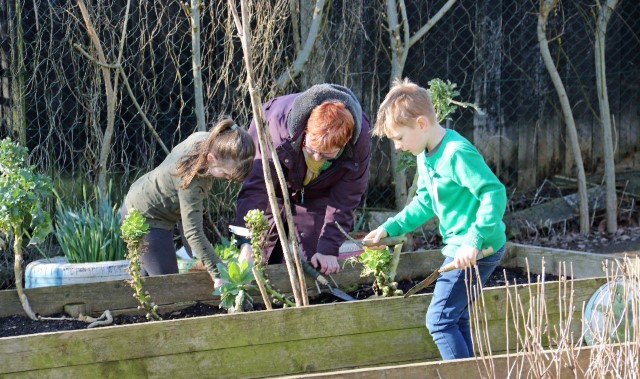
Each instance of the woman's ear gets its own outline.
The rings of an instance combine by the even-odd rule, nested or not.
[[[215,158],[212,153],[208,153],[207,156],[207,162],[210,163],[214,162],[215,160]]]

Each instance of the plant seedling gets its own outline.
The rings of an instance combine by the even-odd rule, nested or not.
[[[127,245],[128,251],[127,257],[130,261],[129,269],[132,279],[128,282],[134,290],[134,296],[140,303],[139,309],[144,309],[147,311],[146,315],[147,319],[162,320],[157,312],[158,306],[152,302],[149,292],[144,290],[141,272],[141,260],[144,237],[149,231],[149,226],[141,212],[133,207],[124,219],[121,228],[122,236]]]
[[[392,282],[390,278],[390,271],[392,268],[392,260],[393,256],[388,248],[376,250],[365,247],[364,252],[358,256],[351,257],[346,261],[352,264],[358,262],[363,265],[363,269],[361,273],[361,277],[365,277],[370,275],[374,275],[374,282],[372,286],[376,296],[389,297],[402,295],[402,291],[397,288],[397,282]]]
[[[22,249],[25,236],[30,236],[29,245],[41,242],[51,231],[51,216],[45,209],[48,201],[52,196],[52,186],[50,178],[35,171],[35,166],[28,164],[28,151],[26,147],[22,147],[7,138],[0,141],[0,231],[9,238],[13,237],[14,242],[13,246],[15,259],[14,264],[15,281],[17,292],[24,310],[28,317],[34,320],[38,319],[37,315],[32,311],[22,285]]]
[[[252,297],[248,294],[248,290],[255,288],[253,284],[254,276],[248,261],[244,261],[240,262],[230,261],[227,266],[221,263],[216,264],[222,280],[223,278],[224,284],[214,290],[214,295],[219,295],[222,299],[219,307],[237,312],[243,311],[243,304],[245,300],[252,301]]]

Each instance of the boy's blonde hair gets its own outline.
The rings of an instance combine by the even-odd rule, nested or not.
[[[403,80],[399,79],[395,79],[390,90],[381,104],[378,111],[376,124],[372,132],[373,135],[381,137],[390,135],[394,128],[401,126],[410,126],[418,117],[423,116],[427,118],[430,123],[437,124],[437,119],[434,107],[428,90],[412,82],[407,77]]]

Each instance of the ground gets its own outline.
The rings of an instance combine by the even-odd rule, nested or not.
[[[549,247],[600,254],[612,254],[621,255],[628,254],[632,255],[636,254],[640,254],[640,227],[620,227],[616,234],[612,236],[601,230],[594,231],[586,236],[573,232],[542,237],[526,239],[517,242],[530,245]]]

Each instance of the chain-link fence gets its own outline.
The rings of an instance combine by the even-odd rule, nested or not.
[[[188,1],[86,1],[86,15],[82,11],[83,1],[43,0],[24,2],[11,0],[0,4],[2,98],[0,104],[0,137],[10,136],[26,143],[38,168],[52,176],[59,190],[76,194],[83,183],[94,182],[102,169],[108,173],[117,203],[135,177],[158,164],[166,156],[162,143],[169,149],[197,129],[193,75],[192,11]],[[402,74],[424,87],[434,77],[457,83],[462,101],[479,104],[481,113],[461,109],[448,124],[475,143],[511,192],[536,188],[545,178],[558,174],[574,176],[574,163],[567,142],[557,96],[541,58],[536,33],[538,2],[533,0],[489,1],[459,0],[408,51]],[[300,91],[318,82],[336,82],[352,88],[372,118],[392,79],[388,1],[317,2],[312,0],[288,1],[253,1],[253,52],[262,100],[281,94]],[[547,30],[551,51],[574,109],[586,171],[591,174],[601,167],[603,157],[594,67],[595,1],[562,1],[550,18]],[[251,116],[242,52],[226,1],[201,2],[200,8],[202,71],[205,116],[209,125],[222,115],[230,115],[246,126]],[[618,6],[607,29],[607,84],[616,133],[616,160],[623,159],[639,150],[640,130],[640,8],[635,1],[626,0]],[[362,205],[368,208],[394,208],[393,179],[388,141],[374,140],[370,187]],[[402,24],[401,39],[410,38],[450,2],[440,1],[406,1],[406,10],[395,6]],[[314,9],[321,17],[314,49],[299,75],[282,87],[276,82],[299,55],[314,24]],[[214,222],[224,225],[233,214],[233,200],[238,186],[220,183],[210,209]],[[109,141],[109,100],[107,92],[114,91],[113,134]],[[103,143],[108,140],[108,159],[104,168],[99,165]]]

